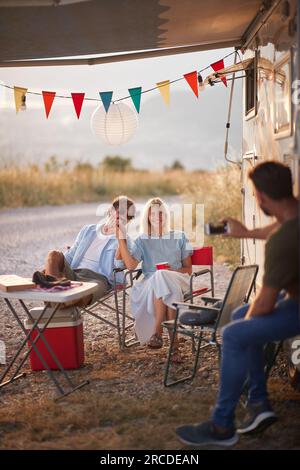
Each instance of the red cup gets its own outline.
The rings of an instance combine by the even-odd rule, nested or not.
[[[170,269],[170,266],[168,262],[160,262],[162,263],[158,263],[157,262],[156,267],[157,270]]]

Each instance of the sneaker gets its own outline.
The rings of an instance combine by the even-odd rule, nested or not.
[[[238,428],[237,431],[240,434],[247,434],[259,432],[263,431],[279,419],[276,416],[269,404],[260,402],[255,404],[249,404],[247,407],[247,413],[245,419]]]
[[[197,425],[187,425],[181,426],[176,429],[176,434],[180,441],[185,444],[191,446],[199,447],[208,446],[217,446],[228,447],[232,446],[237,443],[239,439],[234,429],[230,429],[221,432],[212,421],[208,421]]]

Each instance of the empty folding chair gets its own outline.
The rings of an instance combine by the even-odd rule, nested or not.
[[[172,332],[165,372],[164,381],[164,386],[170,386],[188,380],[192,380],[196,373],[201,349],[209,345],[215,345],[220,358],[220,345],[217,338],[217,333],[220,328],[230,322],[233,310],[243,304],[247,303],[254,287],[258,269],[258,265],[250,265],[246,266],[239,266],[234,271],[223,299],[212,297],[201,297],[205,305],[196,305],[192,303],[178,303],[174,304],[176,311],[176,316],[174,320],[162,322],[162,325]],[[175,335],[181,334],[190,338],[196,342],[196,349],[193,367],[191,374],[173,381],[169,381],[170,362],[172,357]]]

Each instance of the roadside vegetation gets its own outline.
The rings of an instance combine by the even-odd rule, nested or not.
[[[117,156],[106,156],[99,166],[94,166],[87,162],[78,162],[71,166],[70,161],[60,162],[53,155],[43,166],[31,165],[23,167],[12,166],[0,168],[0,208],[11,208],[47,205],[58,205],[105,201],[123,193],[134,198],[145,199],[152,196],[171,197],[181,197],[184,202],[204,205],[204,216],[205,222],[217,222],[228,215],[241,218],[240,170],[234,167],[223,167],[211,172],[201,170],[195,171],[187,171],[181,162],[175,160],[171,166],[165,167],[163,171],[153,171],[141,170],[134,168],[130,158],[124,158]],[[221,262],[235,263],[239,261],[239,254],[240,248],[239,241],[227,239],[220,237],[205,237],[204,244],[212,244],[215,248],[215,258]]]

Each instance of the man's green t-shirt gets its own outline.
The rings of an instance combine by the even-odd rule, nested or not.
[[[298,217],[283,223],[279,229],[270,236],[266,243],[265,250],[265,261],[263,285],[275,288],[280,290],[284,289],[288,292],[289,296],[295,299],[299,300],[299,221]]]

